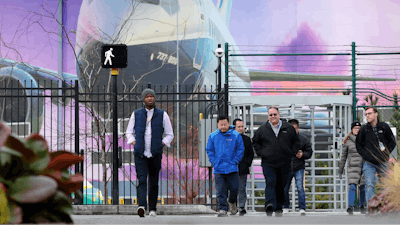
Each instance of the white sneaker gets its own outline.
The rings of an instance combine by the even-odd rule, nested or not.
[[[305,210],[304,209],[300,209],[300,214],[301,216],[305,216],[306,214]]]
[[[238,211],[236,205],[236,203],[232,203],[228,202],[229,206],[229,209],[231,213],[231,215],[235,215]]]
[[[152,210],[151,210],[149,214],[149,216],[154,217],[158,216],[157,215],[156,211]]]
[[[220,210],[217,216],[218,217],[227,217],[228,216],[226,211],[224,210]]]
[[[288,214],[289,213],[289,209],[285,208],[283,208],[283,214]]]

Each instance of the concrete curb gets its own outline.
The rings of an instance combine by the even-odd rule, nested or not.
[[[115,214],[132,215],[137,215],[137,211],[138,205],[73,205],[73,215],[111,215]],[[204,205],[157,205],[157,215],[181,215],[202,214],[218,214],[213,209]]]

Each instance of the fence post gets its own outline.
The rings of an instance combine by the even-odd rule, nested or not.
[[[208,167],[209,183],[209,189],[210,203],[210,207],[212,207],[213,203],[212,198],[213,200],[212,191],[212,167]]]
[[[225,83],[224,88],[224,111],[226,116],[228,116],[228,112],[229,114],[228,109],[228,85],[229,84]]]
[[[119,203],[119,191],[118,172],[118,134],[117,119],[118,121],[117,114],[117,110],[118,112],[117,105],[117,77],[118,76],[114,75],[112,76],[113,80],[113,123],[113,155],[112,184],[112,204],[114,205],[118,205]]]
[[[225,113],[228,117],[228,95],[229,81],[228,77],[229,73],[228,56],[229,54],[228,45],[229,47],[228,43],[225,43],[225,99],[224,97],[225,103]]]
[[[217,89],[218,95],[217,93],[218,99],[218,114],[219,116],[223,115],[221,101],[222,101],[221,99],[222,93],[221,95],[222,89],[221,91],[222,85],[222,77],[221,64],[222,60],[221,57],[217,57],[218,59],[218,65],[217,69],[218,81]],[[221,48],[221,44],[218,44],[218,48]]]
[[[75,81],[74,92],[75,90],[75,153],[78,154],[79,154],[79,94],[78,81]],[[75,172],[77,173],[79,169],[77,168],[79,167],[75,167]]]
[[[122,159],[122,147],[118,147],[118,168],[122,168],[122,162],[123,164]]]
[[[80,198],[78,204],[84,205],[83,204],[83,189],[85,184],[86,186],[86,182],[84,183],[83,183],[80,189],[81,190],[82,198]],[[83,160],[80,164],[80,172],[82,175],[83,177],[84,171],[83,173],[84,167],[84,162]],[[80,154],[84,159],[84,150],[82,149],[81,149]]]
[[[79,156],[79,89],[78,82],[76,79],[74,88],[75,94],[75,154],[78,154]],[[79,173],[79,167],[80,163],[76,164],[75,165],[75,174]],[[78,198],[75,202],[78,204],[83,204],[83,198]],[[83,176],[83,161],[81,167],[82,169],[81,172]],[[81,190],[83,195],[83,183]],[[75,195],[75,199],[77,197],[76,193]]]
[[[353,121],[357,120],[356,119],[356,75],[355,52],[355,42],[352,42],[352,91],[353,99],[352,97],[353,115]]]

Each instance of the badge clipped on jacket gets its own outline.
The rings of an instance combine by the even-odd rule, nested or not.
[[[384,151],[385,149],[385,147],[382,142],[379,141],[379,146],[381,151]]]

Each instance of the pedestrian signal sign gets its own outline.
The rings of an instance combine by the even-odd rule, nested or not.
[[[126,68],[127,66],[127,57],[128,55],[127,46],[123,44],[104,44],[102,47],[101,57],[102,65],[103,68]]]

